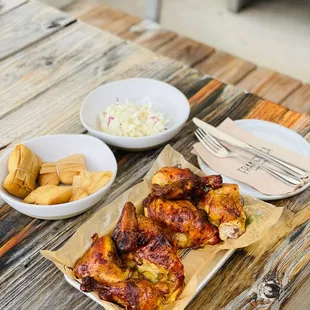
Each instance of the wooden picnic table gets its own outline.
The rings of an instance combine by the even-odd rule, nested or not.
[[[261,119],[274,122],[296,131],[310,141],[310,117],[290,110],[284,107],[211,78],[186,65],[124,40],[108,32],[94,28],[64,13],[38,2],[22,0],[7,1],[0,9],[0,94],[0,152],[25,139],[46,134],[75,133],[86,133],[79,119],[79,111],[82,100],[93,89],[106,82],[132,77],[147,77],[162,80],[175,86],[185,93],[191,105],[191,117],[196,116],[216,126],[227,117],[234,119]],[[118,161],[118,175],[108,196],[86,213],[70,219],[54,221],[47,221],[31,218],[16,211],[0,200],[0,269],[0,309],[100,309],[100,306],[70,286],[56,267],[39,254],[40,249],[55,249],[61,246],[74,232],[83,223],[97,211],[130,187],[140,181],[163,147],[151,151],[134,153],[112,149]],[[310,309],[309,242],[310,220],[309,189],[294,197],[273,202],[277,206],[285,208],[280,220],[263,239],[248,247],[237,251],[189,305],[186,309]],[[197,164],[196,158],[189,152],[195,140],[193,132],[195,128],[190,118],[181,133],[169,143],[191,162]]]

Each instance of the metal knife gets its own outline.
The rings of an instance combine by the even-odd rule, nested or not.
[[[246,150],[255,155],[263,158],[274,165],[283,170],[294,176],[301,178],[306,178],[309,176],[309,172],[295,166],[283,160],[269,154],[265,153],[257,148],[234,137],[233,137],[222,131],[197,118],[193,118],[193,122],[199,127],[208,132],[213,136],[218,139],[225,142],[229,143],[229,144]]]

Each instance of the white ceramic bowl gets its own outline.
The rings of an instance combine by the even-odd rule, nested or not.
[[[80,118],[83,125],[91,134],[101,139],[110,145],[120,148],[135,151],[140,150],[144,150],[156,147],[166,142],[174,137],[180,130],[189,117],[190,107],[187,99],[184,94],[174,87],[166,83],[157,80],[142,78],[134,78],[108,83],[99,87],[90,93],[83,102],[80,112]],[[171,119],[167,125],[167,130],[157,134],[149,136],[136,138],[116,136],[99,131],[99,114],[105,110],[105,108],[117,101],[124,102],[128,99],[134,102],[141,100],[146,97],[150,98],[152,102],[152,107],[155,111],[163,113],[165,117],[170,117]]]
[[[117,174],[117,163],[113,153],[105,143],[91,136],[85,135],[49,135],[31,139],[23,143],[38,155],[45,161],[55,162],[55,161],[72,154],[84,154],[86,162],[86,168],[90,171],[103,171],[108,170],[113,172],[113,176],[107,185],[95,193],[83,199],[68,203],[53,205],[36,205],[23,203],[22,200],[8,193],[3,186],[4,180],[8,173],[7,165],[9,156],[11,153],[12,149],[8,150],[0,159],[0,184],[1,182],[0,193],[1,197],[11,206],[18,211],[31,217],[50,220],[62,219],[71,217],[83,213],[104,197],[109,190]]]

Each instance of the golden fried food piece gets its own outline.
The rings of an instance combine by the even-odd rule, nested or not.
[[[75,276],[80,279],[86,277],[91,277],[99,282],[108,284],[126,280],[130,275],[131,273],[129,269],[123,265],[117,254],[115,246],[113,240],[108,236],[104,236],[99,238],[97,234],[94,234],[93,239],[93,244],[89,249],[79,260],[75,266],[73,270]]]
[[[23,201],[23,202],[31,204],[44,205],[52,205],[66,203],[68,202],[72,194],[72,188],[70,187],[60,186],[49,184],[51,185],[46,185],[38,187],[27,196]]]
[[[131,279],[109,285],[102,284],[97,282],[89,277],[82,280],[81,290],[85,292],[97,291],[100,299],[101,299],[116,303],[128,310],[162,310],[162,298],[158,290],[149,281],[141,279]]]
[[[189,200],[177,200],[173,201],[159,198],[155,198],[150,200],[147,199],[144,201],[145,215],[164,225],[172,234],[177,244],[178,248],[200,248],[206,245],[213,245],[220,242],[219,236],[217,228],[209,223],[205,218],[202,212],[195,207]]]
[[[138,242],[139,230],[135,206],[131,202],[127,202],[123,208],[122,213],[114,230],[112,237],[116,244],[120,252],[122,253],[135,251],[138,247]]]
[[[9,193],[15,196],[23,199],[33,191],[35,190],[36,184],[36,179],[38,175],[40,168],[42,162],[40,157],[33,152],[26,146],[21,144],[15,146],[9,157],[8,162],[8,171],[9,173],[6,177],[4,181],[3,186]]]
[[[135,207],[130,203],[126,203],[118,223],[131,223],[124,225],[117,225],[113,235],[118,236],[115,239],[118,249],[122,255],[123,261],[127,263],[131,268],[135,268],[139,274],[150,281],[156,286],[163,296],[166,303],[174,301],[184,288],[184,268],[178,255],[177,249],[174,245],[171,238],[167,235],[161,226],[153,220],[141,215],[137,218]],[[129,243],[132,247],[124,247],[124,240],[127,246]],[[138,238],[136,232],[140,232]]]
[[[210,222],[219,228],[219,232],[221,240],[225,240],[228,238],[236,238],[245,232],[245,228],[246,216],[241,203],[240,198],[238,185],[234,184],[223,184],[221,188],[211,190],[202,197],[198,204],[199,208],[204,210],[208,215]]]
[[[161,197],[167,199],[188,199],[194,196],[198,196],[203,194],[206,187],[213,187],[215,188],[221,186],[222,182],[221,176],[214,176],[200,177],[187,168],[184,169],[176,167],[163,167],[155,173],[152,179],[152,191],[151,196]]]

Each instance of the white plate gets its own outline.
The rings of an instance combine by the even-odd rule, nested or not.
[[[234,253],[235,249],[231,249],[233,250],[222,250],[217,253],[210,263],[208,267],[204,272],[205,275],[202,281],[199,283],[195,292],[192,296],[190,301],[192,301],[194,298],[211,279],[220,269],[226,262],[231,256]],[[80,290],[80,283],[76,280],[74,280],[69,277],[65,275],[64,276],[66,281],[75,288],[93,300],[98,303],[100,303],[100,299],[98,298],[94,295],[90,293],[86,293]],[[116,306],[115,309],[117,309]]]
[[[117,174],[117,163],[114,155],[107,145],[100,140],[88,135],[70,135],[64,134],[62,135],[49,135],[33,138],[23,143],[44,160],[53,162],[73,154],[83,154],[85,157],[87,170],[92,171],[112,171],[113,175],[108,184],[96,192],[89,196],[76,201],[54,205],[37,205],[25,203],[20,199],[8,193],[3,186],[3,182],[8,173],[8,160],[11,153],[12,149],[8,150],[0,159],[0,196],[11,206],[18,211],[29,216],[40,219],[53,220],[68,218],[82,213],[89,209],[107,194]]]
[[[274,123],[258,120],[253,120],[239,120],[235,121],[240,127],[250,132],[256,136],[260,138],[291,150],[305,156],[310,156],[310,145],[305,139],[295,132],[291,130]],[[225,176],[223,176],[223,181],[226,183],[235,183],[239,185],[240,190],[241,194],[247,194],[262,200],[276,200],[285,198],[293,196],[303,191],[310,186],[310,183],[309,183],[295,191],[287,194],[270,196],[263,194],[251,187],[245,184]],[[205,162],[198,156],[198,162],[200,167],[205,173],[210,174],[215,174],[218,173],[209,168]]]

